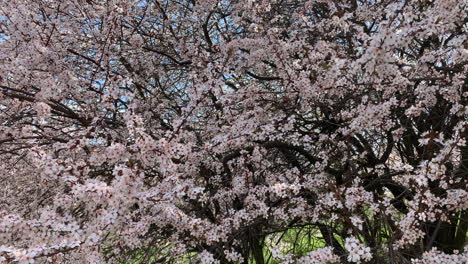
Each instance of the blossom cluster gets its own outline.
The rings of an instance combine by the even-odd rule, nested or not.
[[[468,127],[468,66],[466,1],[452,0],[423,1],[227,0],[198,1],[188,0],[91,0],[0,0],[0,245],[0,262],[13,263],[175,263],[189,259],[201,263],[235,263],[279,261],[286,263],[363,263],[391,259],[403,263],[466,263]]]

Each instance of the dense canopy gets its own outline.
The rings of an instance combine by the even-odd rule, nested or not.
[[[467,263],[468,184],[468,1],[462,0],[65,0],[0,0],[0,263],[396,263]]]

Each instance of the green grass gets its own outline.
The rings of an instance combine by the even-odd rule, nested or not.
[[[279,249],[282,255],[291,254],[295,256],[304,256],[309,252],[326,246],[325,242],[318,228],[310,226],[304,226],[306,227],[295,228],[291,228],[283,232],[274,233],[267,236],[264,242],[264,258],[266,264],[274,264],[281,263],[281,261],[274,258],[271,251],[273,249]],[[249,263],[256,264],[255,260],[251,260]]]

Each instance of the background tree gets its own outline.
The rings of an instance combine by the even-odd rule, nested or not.
[[[466,263],[468,257],[465,249],[468,225],[467,70],[467,1],[451,0],[417,1],[248,0],[216,1],[128,0],[0,1],[0,176],[3,183],[0,214],[0,261],[26,263],[136,263],[279,263]],[[283,243],[285,235],[296,237],[289,252]],[[309,245],[298,251],[298,243]]]

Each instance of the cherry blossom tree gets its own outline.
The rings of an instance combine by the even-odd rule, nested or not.
[[[409,263],[467,263],[468,195],[468,101],[468,2],[461,0],[277,0],[62,0],[0,0],[0,176],[2,183],[0,203],[0,263]],[[282,236],[293,229],[321,242],[300,252],[289,249]]]

